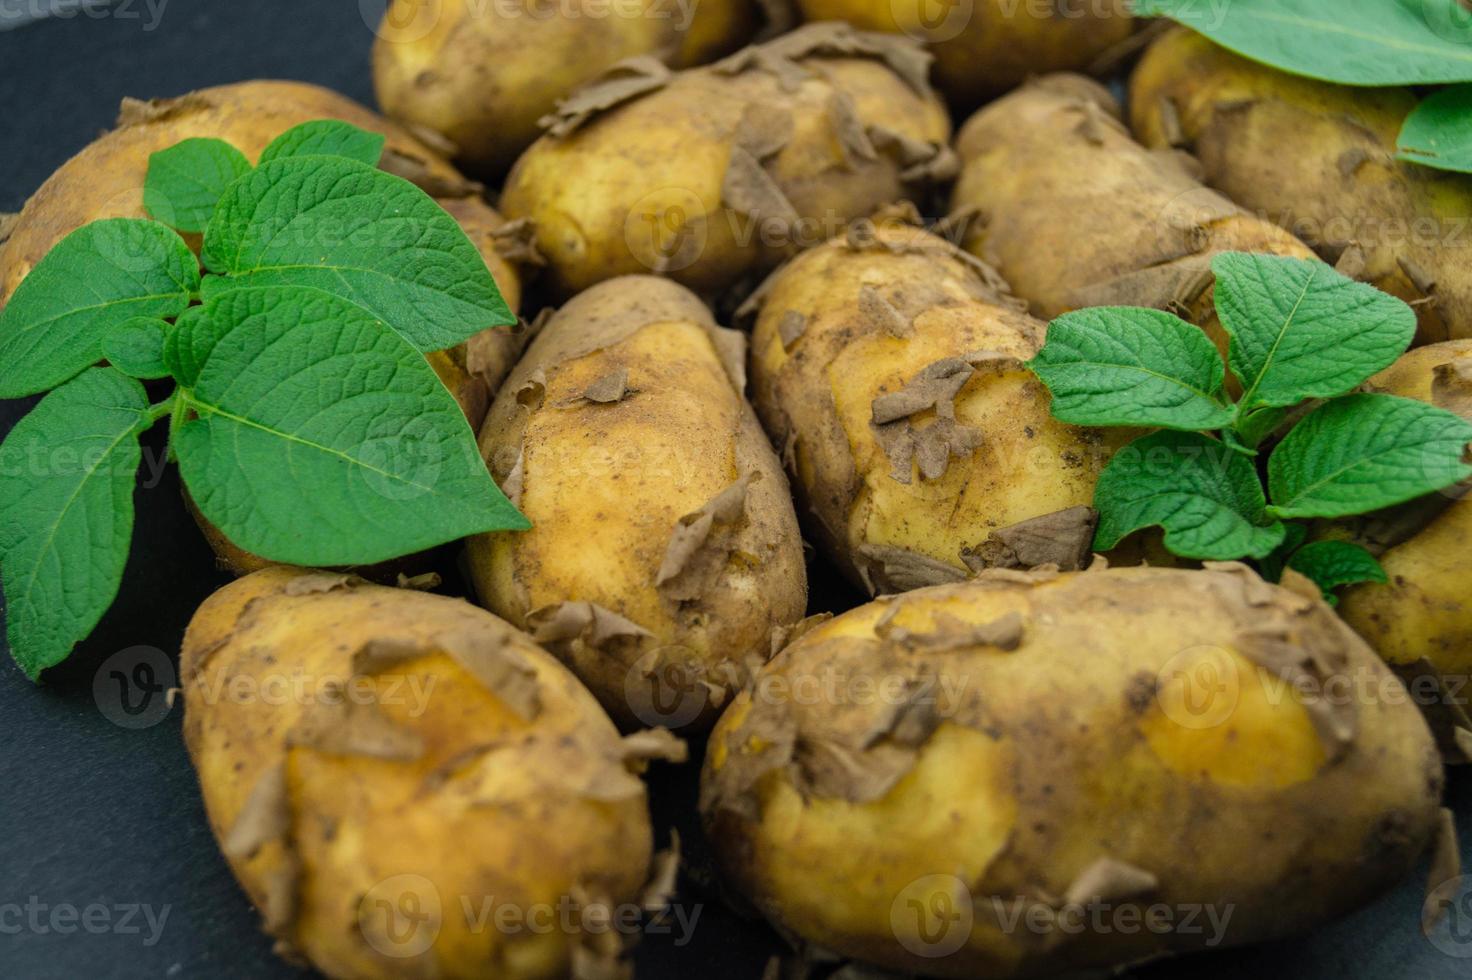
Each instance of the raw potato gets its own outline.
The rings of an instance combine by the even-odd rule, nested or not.
[[[619,952],[616,933],[511,931],[481,926],[461,906],[489,901],[522,909],[568,897],[582,902],[637,903],[650,869],[652,835],[639,768],[653,753],[678,759],[682,747],[664,732],[622,738],[591,696],[561,665],[509,625],[460,600],[368,585],[348,576],[277,568],[236,581],[205,601],[188,628],[180,661],[186,708],[184,731],[213,829],[235,873],[284,955],[306,959],[329,977],[553,978],[592,964],[610,964]]]
[[[806,20],[844,20],[862,29],[903,33],[926,41],[936,60],[934,72],[937,85],[955,106],[968,109],[1041,73],[1066,70],[1084,70],[1117,46],[1127,43],[1135,26],[1124,0],[1090,0],[1086,3],[1048,0],[1046,10],[1035,0],[975,0],[963,3],[937,4],[929,0],[796,0]]]
[[[540,133],[539,120],[553,111],[557,102],[622,59],[649,56],[678,69],[708,62],[742,44],[755,29],[754,4],[748,0],[695,0],[687,6],[668,0],[643,0],[637,8],[593,0],[444,0],[430,5],[417,0],[395,0],[387,10],[373,49],[373,74],[377,102],[389,116],[443,134],[455,147],[455,158],[470,170],[488,177],[500,177]]]
[[[1302,593],[1266,584],[1245,566],[1225,563],[1202,571],[1138,568],[1063,574],[992,570],[970,583],[928,588],[867,605],[811,629],[776,657],[722,718],[711,737],[702,784],[702,811],[727,878],[776,924],[820,947],[907,973],[961,977],[1039,977],[1201,949],[1215,936],[1224,946],[1267,940],[1308,929],[1368,902],[1410,871],[1438,825],[1442,770],[1427,726],[1387,668],[1299,578]],[[1176,928],[1161,936],[1142,926],[1163,906]],[[1348,700],[1334,694],[1343,682],[1355,684]]]
[[[480,536],[470,541],[471,572],[482,602],[561,656],[620,722],[704,725],[769,654],[772,634],[801,620],[807,601],[801,538],[782,469],[744,396],[744,335],[718,327],[697,297],[668,280],[645,276],[615,279],[581,294],[552,317],[501,389],[481,433],[481,448],[502,488],[534,524],[531,531]],[[648,700],[652,683],[669,697]]]
[[[565,104],[551,128],[514,166],[500,203],[507,217],[533,220],[554,288],[568,295],[616,275],[656,272],[702,292],[717,292],[774,265],[800,247],[821,243],[849,222],[895,200],[919,193],[931,178],[944,179],[953,169],[948,116],[926,80],[929,57],[905,37],[857,32],[843,24],[819,24],[806,27],[712,65],[671,76],[630,68],[582,90]]]
[[[757,298],[761,305],[753,336],[753,400],[836,561],[872,594],[962,579],[973,568],[1054,563],[1076,569],[1089,560],[1095,522],[1090,503],[1099,469],[1123,439],[1121,432],[1075,428],[1052,419],[1047,391],[1022,364],[1041,348],[1045,325],[1021,311],[991,270],[947,241],[905,224],[860,222],[844,236],[801,254],[773,275]]]
[[[1291,229],[1344,272],[1418,305],[1421,344],[1472,336],[1472,178],[1394,160],[1398,130],[1418,100],[1410,90],[1352,88],[1291,76],[1236,56],[1192,32],[1176,30],[1152,44],[1133,75],[1131,114],[1136,135],[1149,146],[1183,146],[1199,158],[1206,182],[1250,210]]]
[[[1119,120],[1119,105],[1103,87],[1083,76],[1060,74],[1042,78],[980,110],[963,127],[956,143],[963,165],[951,204],[954,219],[970,218],[963,245],[995,266],[1035,315],[1047,320],[1080,307],[1118,305],[1166,308],[1199,325],[1225,351],[1226,337],[1215,318],[1210,260],[1215,253],[1232,250],[1312,258],[1314,253],[1291,235],[1201,185],[1189,171],[1190,161],[1168,151],[1152,152],[1135,143]]]
[[[1346,590],[1339,608],[1342,616],[1391,664],[1408,668],[1424,660],[1439,674],[1463,679],[1472,673],[1472,498],[1456,498],[1450,490],[1362,518],[1337,523],[1336,536],[1349,536],[1378,555],[1390,584],[1367,584]],[[1418,348],[1402,356],[1394,365],[1370,380],[1368,389],[1432,403],[1472,420],[1472,338]]]
[[[314,119],[335,118],[387,136],[382,167],[414,181],[449,209],[480,248],[511,310],[519,306],[521,289],[517,270],[494,250],[491,233],[503,225],[501,217],[478,198],[480,189],[402,127],[329,90],[299,82],[251,81],[196,91],[178,98],[145,102],[129,98],[123,101],[117,128],[94,141],[55,172],[30,199],[6,234],[0,226],[0,308],[28,273],[63,237],[90,222],[113,217],[146,218],[143,191],[150,155],[189,138],[217,138],[232,143],[253,162],[271,141],[289,128]],[[514,361],[519,343],[507,328],[491,328],[464,346],[428,357],[475,425],[483,415],[489,396]]]

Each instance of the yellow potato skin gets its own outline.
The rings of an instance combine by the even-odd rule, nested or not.
[[[186,710],[184,732],[214,834],[225,843],[264,773],[284,764],[290,829],[249,856],[230,855],[232,870],[270,924],[275,909],[290,908],[274,885],[286,873],[296,908],[272,929],[284,952],[302,956],[329,977],[384,978],[405,976],[550,978],[567,975],[577,935],[476,929],[462,912],[461,896],[515,904],[552,903],[577,888],[614,902],[632,901],[645,879],[651,854],[651,829],[643,793],[607,802],[539,782],[555,772],[609,764],[598,752],[618,745],[617,731],[593,699],[561,665],[505,623],[463,601],[346,581],[347,577],[275,567],[225,586],[201,606],[186,632],[181,662]],[[323,684],[352,677],[353,654],[372,639],[416,646],[424,653],[380,673],[374,695],[393,724],[423,739],[422,758],[404,761],[329,752],[287,737],[314,705],[294,696],[270,698],[271,691],[325,691]],[[541,712],[528,722],[436,644],[446,631],[505,645],[535,669]],[[433,898],[440,913],[436,940],[421,952],[369,940],[360,922],[375,923],[373,897],[398,898],[395,882],[405,882],[426,909]],[[405,694],[410,681],[419,682],[422,700]]]
[[[901,167],[885,153],[872,160],[849,161],[834,134],[829,107],[838,92],[848,93],[860,122],[880,125],[916,141],[945,144],[950,136],[949,119],[937,95],[918,92],[887,66],[870,59],[815,57],[798,62],[813,72],[789,91],[773,73],[756,69],[726,75],[705,67],[680,73],[664,88],[600,114],[566,137],[543,136],[518,160],[507,180],[499,206],[510,219],[529,218],[536,224],[538,247],[548,259],[547,279],[554,289],[568,296],[613,276],[659,272],[702,294],[720,292],[744,277],[770,268],[797,249],[823,241],[849,221],[915,192],[900,179]],[[802,220],[795,229],[773,229],[722,204],[723,182],[746,107],[791,112],[794,135],[765,167]]]
[[[755,28],[754,6],[747,0],[698,0],[686,26],[677,4],[649,0],[638,10],[594,0],[550,3],[539,0],[504,0],[482,3],[445,0],[429,6],[413,0],[396,0],[388,8],[373,48],[373,78],[378,105],[391,117],[438,132],[455,144],[457,161],[481,176],[500,177],[540,133],[539,119],[554,110],[556,102],[622,59],[653,55],[676,69],[704,63],[739,46]]]
[[[1364,903],[1408,873],[1436,827],[1442,770],[1427,726],[1381,661],[1321,603],[1265,584],[1242,565],[1199,571],[1139,568],[1034,576],[992,571],[969,583],[920,589],[863,606],[810,630],[779,654],[722,718],[712,734],[703,773],[702,808],[722,872],[767,918],[818,946],[901,972],[954,977],[1040,977],[1202,948],[1213,932],[1202,919],[1202,934],[1082,930],[1003,928],[1004,915],[1032,909],[1048,914],[1109,895],[1098,889],[1072,893],[1083,871],[1104,857],[1155,877],[1154,885],[1115,897],[1109,906],[1203,905],[1232,910],[1223,945],[1268,940],[1304,930]],[[1355,698],[1357,735],[1332,757],[1299,697],[1246,656],[1243,635],[1264,627],[1285,630],[1291,643],[1392,697]],[[847,771],[862,771],[899,744],[884,726],[884,683],[935,677],[939,725],[916,749],[912,766],[877,799],[815,790],[811,781],[832,745],[849,745]],[[1021,617],[1021,645],[1009,651],[973,642],[928,649],[922,640],[1013,616]],[[966,905],[974,912],[969,933],[938,916]]]
[[[991,287],[943,240],[914,227],[896,223],[877,227],[879,246],[859,250],[840,238],[799,255],[769,280],[752,335],[752,399],[775,444],[787,447],[791,475],[836,561],[856,582],[866,582],[860,549],[868,545],[899,547],[942,561],[965,573],[960,549],[982,543],[993,530],[1090,502],[1098,471],[1128,434],[1069,426],[1050,417],[1048,393],[1022,365],[1041,348],[1045,325],[1017,309]],[[956,421],[981,431],[981,446],[967,458],[952,458],[940,479],[927,480],[914,471],[908,484],[898,481],[871,424],[875,396],[900,389],[927,364],[987,350],[1018,359],[998,366],[980,365],[954,399]],[[864,317],[859,296],[865,286],[913,317],[910,336],[898,337]],[[783,342],[780,325],[793,312],[805,318],[804,331],[789,345]]]
[[[967,120],[956,141],[963,167],[952,197],[952,212],[973,208],[979,212],[963,245],[995,266],[1037,317],[1050,319],[1079,307],[1102,305],[1168,306],[1200,326],[1225,350],[1225,334],[1217,323],[1209,287],[1177,296],[1178,284],[1206,271],[1211,254],[1232,250],[1311,258],[1314,254],[1293,236],[1201,185],[1181,162],[1167,153],[1152,153],[1134,141],[1118,121],[1119,106],[1106,89],[1081,75],[1049,75],[987,106]]]
[[[1351,88],[1292,76],[1244,59],[1187,30],[1177,29],[1152,43],[1136,68],[1131,85],[1131,121],[1138,139],[1155,148],[1180,140],[1201,162],[1205,181],[1251,211],[1293,230],[1331,262],[1352,242],[1363,251],[1363,269],[1357,277],[1410,302],[1425,299],[1409,271],[1434,282],[1434,302],[1418,304],[1420,344],[1472,336],[1472,231],[1466,219],[1472,212],[1472,178],[1395,161],[1397,134],[1418,99],[1410,90]]]
[[[664,279],[633,277],[609,281],[578,296],[551,319],[503,386],[481,432],[481,450],[504,488],[519,454],[520,490],[508,490],[534,526],[526,532],[483,535],[469,540],[470,571],[482,604],[523,629],[534,612],[566,602],[592,602],[653,634],[606,650],[579,642],[555,649],[620,722],[653,724],[627,697],[631,672],[646,655],[710,682],[711,704],[685,723],[708,725],[728,696],[746,680],[749,660],[765,661],[773,629],[795,623],[806,613],[806,581],[800,534],[781,466],[715,345],[716,325],[695,295]],[[755,474],[747,490],[743,523],[712,587],[694,601],[674,602],[656,582],[676,524],[747,474]],[[614,404],[581,403],[578,395],[599,378],[624,369],[630,394]]]
[[[1441,675],[1463,678],[1472,672],[1472,565],[1472,499],[1432,496],[1431,503],[1438,506],[1420,530],[1378,555],[1389,580],[1387,584],[1365,584],[1345,590],[1339,608],[1341,615],[1391,664],[1409,666],[1424,659]],[[1431,402],[1434,371],[1439,365],[1472,356],[1472,338],[1415,348],[1368,382],[1370,390]]]
[[[1107,5],[1096,3],[1056,6],[1052,13],[1041,11],[1037,3],[988,0],[945,6],[926,0],[797,0],[806,21],[843,20],[867,30],[898,32],[926,40],[937,61],[932,75],[952,106],[966,110],[1041,73],[1085,69],[1112,47],[1129,39],[1135,25],[1124,0],[1113,0]]]

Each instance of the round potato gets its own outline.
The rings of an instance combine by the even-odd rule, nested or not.
[[[1023,365],[1042,345],[1045,325],[1020,310],[992,270],[943,239],[899,222],[860,223],[844,236],[798,256],[771,277],[760,292],[751,359],[754,403],[775,444],[785,447],[786,463],[836,562],[872,594],[961,579],[972,569],[1055,564],[1075,570],[1088,562],[1096,517],[1089,504],[1099,470],[1127,434],[1069,426],[1051,418],[1047,391]]]
[[[928,56],[904,37],[856,32],[842,24],[808,26],[710,66],[669,75],[657,66],[630,66],[578,92],[513,168],[499,204],[507,217],[532,220],[553,287],[567,295],[617,275],[656,272],[702,292],[717,293],[806,246],[816,244],[882,205],[919,193],[929,179],[950,174],[949,119],[926,79]]]
[[[1125,0],[976,0],[938,5],[928,0],[796,0],[805,20],[843,20],[865,30],[900,32],[927,42],[936,59],[934,74],[938,86],[956,108],[968,109],[1041,73],[1085,69],[1130,37],[1135,25]]]
[[[506,623],[460,600],[370,585],[347,576],[277,567],[235,581],[204,602],[186,632],[180,664],[186,708],[184,731],[212,827],[236,875],[283,954],[306,960],[329,977],[554,978],[619,956],[617,933],[578,927],[566,930],[506,929],[478,923],[473,912],[487,901],[529,917],[536,908],[635,903],[649,874],[652,840],[644,787],[635,772],[651,754],[680,758],[682,746],[666,734],[646,733],[623,740],[591,696],[559,663]]]
[[[1427,725],[1383,663],[1299,578],[1302,593],[1266,584],[1243,564],[1216,564],[1203,571],[1136,568],[1065,574],[990,570],[971,583],[926,588],[864,606],[810,629],[777,656],[722,717],[711,738],[703,774],[702,810],[725,877],[778,926],[821,947],[907,974],[1001,978],[1041,977],[1295,934],[1358,907],[1405,876],[1440,827],[1442,771]]]
[[[706,725],[769,653],[773,634],[801,620],[807,602],[801,539],[782,469],[744,396],[744,335],[717,327],[707,309],[690,291],[659,277],[631,277],[608,281],[576,297],[548,321],[497,396],[481,434],[481,448],[498,482],[534,525],[530,531],[479,536],[470,541],[471,572],[482,602],[561,656],[618,720],[626,724]]]
[[[1171,309],[1201,326],[1225,352],[1227,338],[1215,318],[1210,260],[1215,253],[1233,250],[1312,258],[1314,253],[1291,235],[1199,184],[1178,154],[1150,152],[1133,140],[1119,119],[1119,104],[1102,86],[1080,75],[1049,75],[983,108],[964,125],[956,143],[963,167],[951,201],[954,219],[969,218],[964,247],[995,266],[1035,315],[1047,320],[1080,307],[1118,305]]]
[[[438,132],[454,144],[456,160],[478,175],[499,178],[540,133],[539,120],[554,111],[557,102],[623,59],[650,56],[675,69],[711,61],[743,43],[756,27],[752,0],[643,0],[635,7],[598,0],[444,0],[430,5],[417,0],[394,0],[387,9],[373,48],[373,78],[378,104],[392,117]]]
[[[1472,177],[1397,161],[1397,135],[1418,99],[1409,89],[1345,87],[1286,74],[1230,53],[1195,33],[1180,28],[1152,43],[1136,69],[1131,86],[1131,117],[1136,134],[1147,146],[1188,148],[1199,159],[1205,181],[1245,207],[1288,228],[1346,273],[1417,305],[1420,325],[1418,344],[1472,337],[1472,235],[1467,218],[1472,212]]]

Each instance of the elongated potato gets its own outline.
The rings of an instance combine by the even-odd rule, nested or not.
[[[744,396],[744,336],[718,327],[695,295],[665,279],[630,277],[603,283],[569,302],[548,322],[498,394],[481,434],[481,448],[499,483],[534,524],[529,532],[486,535],[470,541],[471,571],[482,602],[562,657],[622,723],[706,724],[769,652],[772,634],[801,620],[807,602],[800,534],[780,465]]]
[[[1302,594],[1266,584],[1245,566],[1232,564],[1201,571],[1137,568],[1064,574],[991,570],[970,583],[926,588],[867,605],[811,628],[777,656],[723,716],[711,738],[703,774],[702,808],[724,875],[778,926],[825,948],[909,974],[989,978],[1050,976],[1201,948],[1268,940],[1307,929],[1369,901],[1409,871],[1438,826],[1442,769],[1425,723],[1385,665],[1307,586]]]
[[[1209,259],[1218,252],[1232,250],[1313,258],[1313,252],[1289,234],[1202,186],[1188,171],[1188,164],[1170,151],[1154,153],[1135,143],[1119,120],[1119,105],[1102,86],[1078,75],[1052,75],[982,108],[964,126],[956,143],[963,167],[952,198],[953,215],[973,215],[964,247],[995,266],[1036,315],[1047,320],[1079,307],[1125,304],[1170,309],[1198,324],[1225,350],[1225,336],[1214,316]]]
[[[972,0],[962,3],[936,4],[926,0],[796,0],[805,20],[844,20],[864,30],[900,32],[925,41],[937,60],[934,71],[937,84],[954,106],[968,110],[1040,73],[1085,69],[1115,46],[1127,41],[1135,27],[1125,0],[1043,0]]]
[[[1121,440],[1116,433],[1072,427],[1050,418],[1048,392],[1022,364],[1041,348],[1045,325],[1022,312],[990,269],[942,239],[902,223],[862,223],[845,236],[801,254],[773,275],[756,299],[761,306],[753,336],[753,400],[774,443],[785,447],[785,460],[837,563],[873,594],[961,579],[972,568],[1056,563],[1072,569],[1088,562],[1095,522],[1090,503],[1098,471]]]
[[[644,788],[634,771],[652,752],[679,758],[680,743],[648,732],[623,741],[591,696],[559,663],[506,623],[460,600],[370,585],[346,576],[276,567],[236,581],[206,600],[187,629],[181,660],[186,710],[184,735],[200,780],[210,824],[242,885],[284,954],[305,958],[329,977],[553,978],[618,955],[615,933],[479,926],[473,912],[486,900],[529,917],[534,907],[636,901],[648,874],[652,842]]]
[[[1337,522],[1331,533],[1358,541],[1377,555],[1389,578],[1389,584],[1366,584],[1345,591],[1339,612],[1389,663],[1409,668],[1424,660],[1441,675],[1465,680],[1472,672],[1472,499],[1447,491],[1365,517]],[[1472,338],[1413,349],[1369,382],[1369,389],[1432,403],[1472,420]]]
[[[899,198],[917,194],[927,180],[950,173],[949,117],[925,80],[929,57],[904,37],[856,32],[843,24],[810,25],[766,44],[746,49],[714,65],[669,76],[656,66],[632,66],[580,91],[564,104],[548,132],[516,162],[499,203],[508,218],[533,220],[554,288],[569,294],[615,275],[657,272],[699,291],[718,292],[807,245],[818,244],[855,219]]]
[[[1247,208],[1292,230],[1343,271],[1417,305],[1420,321],[1419,344],[1472,336],[1472,178],[1396,161],[1396,144],[1401,125],[1418,100],[1410,90],[1352,88],[1291,76],[1237,56],[1182,28],[1154,41],[1137,67],[1132,83],[1131,120],[1138,138],[1147,145],[1188,147],[1200,161],[1205,181]]]
[[[711,61],[744,43],[755,28],[755,5],[749,0],[698,0],[684,5],[668,0],[644,0],[636,6],[589,0],[501,0],[444,0],[428,6],[417,0],[396,0],[388,6],[373,48],[373,78],[378,103],[390,117],[440,133],[455,145],[455,160],[480,175],[499,178],[540,133],[539,120],[554,111],[557,102],[623,59],[650,56],[676,69]]]

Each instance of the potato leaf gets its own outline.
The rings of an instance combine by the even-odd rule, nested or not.
[[[1460,172],[1472,172],[1472,85],[1462,85],[1433,93],[1421,102],[1406,119],[1398,139],[1398,159],[1439,169]]]
[[[220,197],[232,182],[251,169],[250,161],[235,147],[219,139],[192,137],[151,155],[144,186],[144,205],[151,217],[173,228],[190,233],[203,232]]]
[[[118,218],[92,222],[67,235],[29,272],[0,314],[0,398],[12,398],[49,390],[102,359],[103,338],[111,329],[136,316],[171,318],[183,312],[200,283],[198,263],[183,240],[165,225],[150,221]]]
[[[203,307],[197,306],[187,310],[177,320],[173,328],[166,333],[161,354],[163,364],[169,374],[182,386],[191,387],[195,384],[215,338],[208,318]]]
[[[1053,393],[1052,414],[1061,420],[1078,425],[1123,426],[1154,426],[1185,430],[1216,429],[1231,423],[1234,411],[1220,400],[1225,371],[1218,351],[1200,329],[1170,314],[1150,309],[1098,307],[1065,314],[1049,324],[1044,347],[1028,366]]]
[[[1371,553],[1359,545],[1344,541],[1326,540],[1308,544],[1292,555],[1287,565],[1313,581],[1321,588],[1326,602],[1337,607],[1338,598],[1334,590],[1347,585],[1370,582],[1383,584],[1388,580],[1384,569]]]
[[[103,355],[111,365],[131,377],[142,379],[156,379],[168,376],[170,372],[164,361],[163,352],[169,326],[165,321],[156,318],[136,317],[121,324],[104,337]]]
[[[1363,513],[1404,502],[1449,486],[1472,475],[1466,452],[1472,440],[1472,424],[1449,412],[1415,400],[1380,394],[1356,394],[1329,402],[1301,420],[1274,450],[1268,465],[1269,490],[1273,503],[1268,512],[1279,517],[1337,517]]]
[[[1094,504],[1100,515],[1095,547],[1106,551],[1135,530],[1157,525],[1165,530],[1164,544],[1172,553],[1189,558],[1226,560],[1269,555],[1284,538],[1285,526],[1266,517],[1263,491],[1251,459],[1212,439],[1196,433],[1164,431],[1142,437],[1123,448],[1105,467],[1096,486]]]
[[[1141,16],[1165,16],[1185,24],[1239,54],[1292,73],[1348,85],[1371,86],[1472,82],[1472,13],[1455,0],[1134,0],[1134,11]]]
[[[1370,286],[1350,280],[1323,263],[1261,254],[1223,253],[1213,258],[1216,309],[1230,340],[1229,364],[1243,386],[1242,409],[1291,406],[1311,398],[1333,397],[1351,390],[1404,353],[1416,330],[1416,314],[1407,304]]]
[[[407,181],[344,157],[283,157],[264,164],[230,185],[206,230],[202,255],[206,268],[220,275],[207,277],[203,290],[206,300],[240,287],[307,286],[336,294],[362,307],[425,352],[448,348],[489,327],[515,324],[480,254],[458,224],[421,190]]]
[[[137,435],[150,423],[146,393],[140,383],[111,368],[90,368],[48,395],[11,430],[0,449],[0,575],[6,600],[9,650],[29,679],[36,680],[43,669],[61,662],[92,629],[115,599],[129,552],[134,516],[132,496],[141,453]]]
[[[1300,522],[1286,522],[1285,527],[1285,535],[1283,541],[1269,554],[1258,560],[1258,568],[1263,578],[1270,582],[1279,583],[1290,558],[1303,544],[1307,537],[1308,531],[1307,525]]]
[[[323,119],[301,124],[288,130],[271,142],[260,155],[259,163],[264,164],[279,158],[316,155],[341,156],[371,166],[377,166],[385,144],[385,138],[382,134],[369,132],[342,121]]]
[[[410,553],[479,532],[529,527],[492,481],[463,413],[420,353],[380,321],[340,297],[300,286],[232,290],[207,303],[204,316],[189,319],[190,349],[208,351],[193,388],[183,393],[197,416],[173,435],[182,476],[201,512],[238,546],[275,561],[304,565],[367,564]]]

